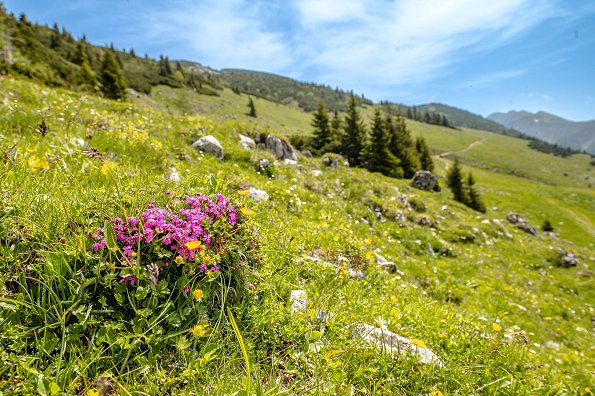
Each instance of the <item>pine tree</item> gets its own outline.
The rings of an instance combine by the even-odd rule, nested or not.
[[[111,99],[120,100],[126,100],[126,83],[121,69],[112,51],[106,49],[101,66],[100,73],[101,89],[105,96]]]
[[[418,137],[416,140],[415,145],[418,155],[420,163],[420,170],[433,171],[434,167],[433,161],[430,153],[428,145],[423,137]]]
[[[454,199],[459,202],[464,203],[468,202],[467,192],[464,185],[462,169],[461,168],[458,157],[455,157],[453,164],[449,168],[446,177],[447,185],[451,190],[453,194]]]
[[[331,132],[328,113],[324,105],[324,101],[320,100],[316,111],[313,116],[312,125],[314,129],[313,134],[313,141],[312,145],[314,149],[319,150],[328,145],[331,141]]]
[[[366,134],[365,128],[357,110],[355,98],[352,92],[350,96],[350,103],[345,118],[343,133],[341,137],[341,152],[347,159],[352,166],[359,166],[361,162],[361,156]]]
[[[58,26],[57,23],[54,23],[51,34],[50,41],[50,48],[55,49],[61,47],[63,43],[62,40],[62,35]]]
[[[388,176],[397,176],[399,173],[398,167],[399,163],[398,159],[388,150],[389,135],[387,123],[382,119],[380,111],[377,107],[374,114],[369,143],[364,151],[363,160],[364,167],[372,172],[379,172]]]
[[[251,117],[257,117],[257,115],[254,102],[253,101],[252,97],[249,97],[248,106],[249,110],[248,115]]]
[[[467,202],[464,203],[469,207],[477,211],[484,213],[486,212],[486,208],[482,200],[480,193],[476,190],[475,185],[475,181],[471,173],[469,173],[466,183],[466,188],[467,192],[466,196]]]
[[[387,119],[389,127],[389,133],[390,137],[389,142],[389,151],[399,160],[403,173],[403,177],[408,178],[412,178],[415,173],[419,168],[419,160],[415,149],[414,144],[404,118],[399,114],[393,119]]]
[[[339,112],[335,110],[333,114],[333,117],[330,123],[331,133],[332,137],[335,138],[338,136],[342,127],[342,123],[338,113]]]

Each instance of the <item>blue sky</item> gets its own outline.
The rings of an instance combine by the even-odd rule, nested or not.
[[[64,26],[77,37],[85,33],[90,41],[97,44],[114,43],[117,48],[134,48],[137,53],[157,57],[162,53],[173,59],[193,60],[215,68],[242,68],[272,72],[305,81],[311,81],[352,90],[374,100],[388,100],[410,104],[440,102],[466,109],[486,116],[492,112],[513,110],[546,111],[574,120],[595,119],[595,0],[339,0],[159,0],[3,0],[8,10],[17,14],[24,12],[34,22]]]

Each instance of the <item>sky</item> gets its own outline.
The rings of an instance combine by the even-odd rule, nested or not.
[[[576,121],[595,119],[595,0],[220,0],[3,0],[7,9],[16,14],[24,13],[34,22],[51,25],[56,22],[80,38],[85,33],[90,42],[101,45],[112,43],[119,49],[134,48],[137,54],[195,61],[215,69],[236,68],[264,71],[353,91],[375,101],[387,100],[408,105],[438,102],[458,107],[486,116],[493,112],[514,110],[545,111]]]

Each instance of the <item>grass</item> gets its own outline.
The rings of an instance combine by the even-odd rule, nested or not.
[[[461,154],[466,171],[472,169],[489,210],[484,216],[453,201],[447,191],[429,193],[412,189],[408,181],[392,179],[360,169],[324,167],[320,158],[301,158],[298,167],[274,162],[274,178],[259,174],[254,167],[255,160],[272,157],[264,151],[244,151],[236,134],[257,126],[282,135],[309,130],[309,116],[291,108],[256,100],[258,120],[244,117],[246,97],[228,93],[217,99],[162,88],[132,104],[112,102],[4,77],[0,83],[0,95],[7,105],[1,115],[0,150],[5,153],[1,173],[0,250],[0,390],[6,394],[79,394],[98,389],[97,378],[104,378],[116,394],[234,394],[435,394],[590,394],[594,364],[592,319],[595,297],[592,286],[595,195],[575,172],[563,177],[563,171],[577,167],[592,176],[586,157],[562,159],[528,151],[524,141],[470,130],[457,131],[411,123],[413,131],[424,135],[435,153],[462,150],[477,139],[486,141]],[[84,274],[104,259],[92,250],[87,234],[110,218],[140,211],[152,200],[168,205],[167,189],[177,198],[186,194],[222,192],[248,210],[248,225],[259,237],[256,243],[261,264],[246,272],[245,298],[229,303],[230,315],[217,303],[204,307],[209,330],[204,336],[191,336],[189,326],[162,333],[157,326],[141,328],[133,315],[105,321],[90,292],[92,277]],[[373,323],[379,316],[387,321],[389,330],[424,342],[446,366],[423,365],[407,353],[392,357],[364,343],[354,330],[360,323]],[[509,211],[522,213],[533,226],[549,218],[560,238],[529,235],[503,220]],[[189,144],[203,134],[214,134],[226,150],[224,162],[195,151]],[[291,313],[290,291],[304,289],[309,299],[304,313]],[[578,254],[580,267],[564,269],[555,264],[558,249]],[[262,203],[251,202],[243,193],[250,186],[266,190],[272,199]],[[397,263],[400,272],[390,273],[375,265],[374,251]],[[174,166],[182,177],[178,184],[163,177]],[[436,159],[437,173],[443,176],[450,157]],[[43,116],[50,129],[44,138],[36,131]],[[82,153],[95,147],[104,162]],[[363,271],[363,279],[349,277],[349,269]],[[431,226],[418,225],[419,218],[426,218]],[[397,198],[407,196],[411,209]],[[320,177],[311,175],[316,168],[324,171]],[[523,169],[523,175],[512,175],[512,169]],[[86,140],[85,148],[75,138]]]

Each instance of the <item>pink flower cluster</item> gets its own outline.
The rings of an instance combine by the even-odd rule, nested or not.
[[[208,246],[211,242],[211,236],[205,228],[211,225],[217,220],[224,218],[230,226],[234,226],[237,222],[238,217],[236,209],[225,196],[217,193],[215,202],[205,195],[200,194],[186,198],[187,208],[179,210],[177,215],[165,209],[157,207],[153,203],[142,213],[140,220],[135,217],[129,217],[125,220],[121,218],[114,218],[112,227],[115,234],[115,238],[120,246],[123,254],[120,261],[131,261],[135,251],[143,244],[149,244],[154,241],[158,241],[170,250],[187,260],[193,260],[196,253],[200,251],[200,248],[190,249],[185,245],[189,242],[201,241]],[[100,227],[94,237],[98,241],[91,246],[98,252],[107,246],[104,230]]]

